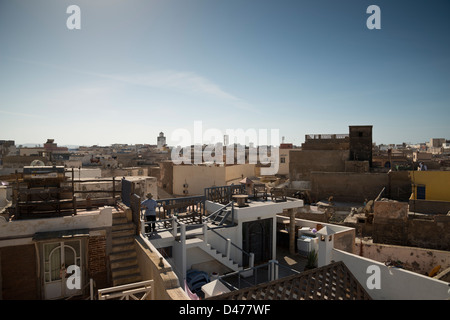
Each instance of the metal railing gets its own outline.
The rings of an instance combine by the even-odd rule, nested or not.
[[[268,282],[276,280],[280,278],[280,268],[282,269],[283,277],[295,274],[301,273],[300,271],[293,269],[281,264],[276,260],[271,260],[266,263],[257,266],[253,266],[246,269],[225,274],[226,275],[219,276],[219,279],[232,290],[238,290],[248,286],[255,286],[259,284]]]
[[[309,134],[305,135],[305,140],[319,140],[326,139],[324,140],[335,139],[345,139],[349,138],[349,134]]]
[[[191,197],[174,198],[164,199],[160,199],[156,200],[158,206],[156,210],[157,212],[157,216],[161,219],[166,219],[172,215],[176,216],[181,213],[196,213],[203,217],[205,210],[205,196],[189,196]]]
[[[225,186],[221,186],[205,188],[204,193],[205,200],[207,200],[224,204],[229,203],[232,199],[232,195],[242,194],[246,194],[246,189],[245,185],[229,185]]]
[[[180,222],[176,216],[172,216],[171,218],[159,220],[155,221],[156,227],[156,232],[162,230],[171,232],[173,238],[179,241],[185,241],[187,236],[187,231],[198,230],[198,232],[191,232],[188,237],[203,237],[203,242],[208,243],[208,238],[207,231],[210,230],[220,239],[224,241],[225,252],[221,252],[225,256],[231,260],[231,248],[233,247],[241,253],[243,262],[248,260],[248,264],[251,268],[254,264],[254,254],[247,252],[219,233],[214,229],[223,228],[227,228],[226,226],[216,227],[210,227],[206,221],[201,223],[193,224],[194,223],[187,224]],[[145,227],[154,222],[146,221],[142,221],[141,226],[141,233],[146,236],[150,234],[145,232]],[[248,259],[244,259],[245,256]]]
[[[220,234],[215,230],[212,228],[208,227],[208,230],[210,230],[216,235],[223,240],[226,241],[226,256],[230,258],[230,251],[231,247],[233,247],[239,251],[245,256],[247,256],[249,262],[249,266],[253,268],[254,262],[254,255],[253,253],[249,253],[245,251],[241,248],[232,242],[231,241],[231,240],[226,238]],[[244,268],[244,263],[245,259],[242,259],[242,263],[243,262],[241,266]]]

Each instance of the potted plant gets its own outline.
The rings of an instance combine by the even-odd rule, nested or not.
[[[316,267],[317,259],[317,252],[314,250],[313,250],[309,252],[307,256],[307,263],[305,266],[304,270],[314,269]]]

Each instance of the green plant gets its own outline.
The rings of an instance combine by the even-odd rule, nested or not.
[[[310,269],[311,269],[316,267],[317,257],[317,252],[314,250],[313,250],[309,252],[307,256],[307,263],[305,267],[305,268]]]

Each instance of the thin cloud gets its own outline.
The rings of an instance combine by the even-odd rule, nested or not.
[[[204,94],[218,98],[236,101],[241,101],[238,98],[224,91],[218,86],[207,79],[190,72],[160,71],[158,72],[141,75],[130,75],[108,76],[112,79],[138,85],[153,87],[163,89],[171,89],[190,94]]]
[[[23,117],[41,118],[44,118],[44,116],[37,115],[35,114],[23,113],[13,112],[2,110],[0,110],[0,113],[11,115]]]
[[[207,79],[192,72],[185,72],[166,70],[143,74],[121,75],[90,73],[92,75],[129,84],[149,87],[167,90],[172,90],[183,93],[193,95],[207,96],[217,99],[222,102],[230,102],[234,107],[248,111],[257,112],[259,111],[249,103],[221,89],[218,85]]]
[[[134,85],[144,86],[166,90],[172,90],[186,94],[211,97],[217,99],[221,102],[230,102],[234,107],[245,110],[258,113],[258,109],[246,101],[222,89],[221,87],[210,80],[193,72],[187,72],[168,70],[164,70],[140,74],[109,74],[92,72],[69,68],[65,66],[59,66],[51,64],[21,59],[15,58],[11,59],[30,64],[38,65],[42,67],[51,68],[62,71],[93,76]]]

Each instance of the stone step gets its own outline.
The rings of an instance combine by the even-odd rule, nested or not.
[[[110,261],[113,262],[117,260],[133,258],[136,258],[137,256],[136,252],[133,248],[133,250],[120,251],[116,252],[112,252],[110,255]]]
[[[136,265],[137,265],[137,258],[135,257],[131,257],[129,258],[117,259],[113,261],[111,261],[110,266],[111,266],[111,270],[120,268],[129,267]]]
[[[112,250],[110,254],[110,265],[113,285],[116,286],[135,282],[142,281],[138,264],[134,241],[135,241],[136,227],[133,223],[128,221],[125,215],[120,213],[113,214],[112,239]]]
[[[113,253],[117,252],[133,250],[135,249],[134,239],[130,237],[126,238],[123,239],[129,239],[129,240],[125,242],[125,240],[123,243],[113,244],[111,253],[112,251]]]
[[[116,278],[113,278],[113,285],[115,286],[127,284],[131,283],[138,282],[142,281],[142,278],[140,274],[130,274],[132,275],[120,276]]]
[[[140,274],[138,265],[136,263],[135,265],[120,267],[116,268],[111,270],[113,280],[114,279],[127,275],[129,275]]]
[[[125,216],[121,216],[117,215],[118,216],[113,216],[113,225],[116,224],[121,224],[128,223],[128,221],[126,217]]]
[[[132,223],[120,223],[118,224],[113,224],[112,229],[112,231],[116,231],[125,230],[133,229],[134,230],[136,228],[134,224]]]
[[[127,235],[127,236],[118,237],[114,237],[112,240],[112,244],[113,246],[118,245],[120,245],[133,242],[134,244],[134,236]]]
[[[132,236],[134,237],[136,232],[134,228],[133,229],[129,228],[125,229],[115,230],[112,231],[112,239],[118,238],[121,237]]]

